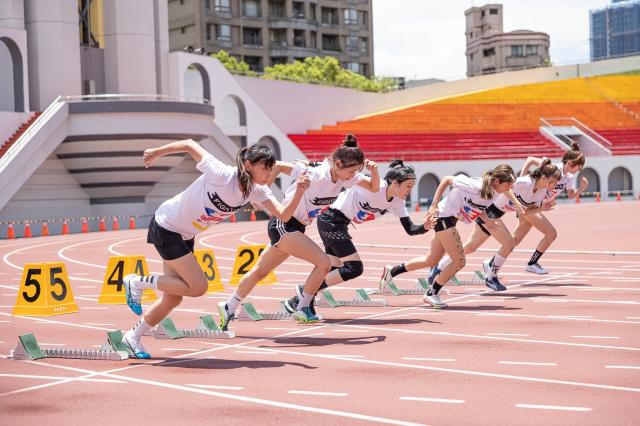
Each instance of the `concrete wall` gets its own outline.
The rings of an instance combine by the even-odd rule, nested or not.
[[[474,77],[456,81],[437,83],[411,89],[383,94],[360,92],[354,90],[238,76],[233,77],[285,134],[300,133],[339,121],[346,121],[359,116],[400,108],[457,95],[501,87],[561,80],[584,76],[592,76],[640,69],[640,56],[623,58],[569,66],[540,68]]]
[[[59,95],[81,95],[81,76],[77,0],[51,0],[47,1],[31,0],[25,0],[25,24],[28,35],[28,49],[30,106],[31,110],[42,111]]]
[[[14,132],[20,127],[22,123],[28,121],[30,115],[29,113],[13,112],[0,111],[0,145],[13,135]]]
[[[29,104],[29,81],[28,77],[29,69],[28,65],[27,32],[23,29],[8,28],[0,26],[0,81],[2,82],[0,90],[0,111],[14,111],[23,112],[30,111]],[[16,21],[12,19],[6,19],[4,23],[10,24]]]
[[[0,3],[0,27],[18,30],[24,30],[24,0],[2,0]]]
[[[157,92],[155,9],[155,0],[150,0],[110,0],[104,2],[104,38],[106,93],[132,94],[152,94]]]

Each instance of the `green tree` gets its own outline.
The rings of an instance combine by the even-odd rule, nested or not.
[[[256,76],[257,74],[253,71],[251,71],[249,65],[243,61],[239,61],[234,57],[224,50],[221,50],[215,53],[212,53],[209,55],[219,60],[231,73],[250,76]]]

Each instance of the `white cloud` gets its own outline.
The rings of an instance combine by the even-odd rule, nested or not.
[[[449,80],[465,77],[466,69],[465,46],[465,10],[474,5],[479,6],[489,3],[469,0],[372,0],[374,25],[374,55],[376,75],[401,76],[412,78],[439,78]],[[504,0],[496,3],[503,4],[503,19],[505,32],[521,29],[546,32],[550,35],[551,49],[551,61],[556,64],[580,63],[589,61],[589,10],[605,6],[611,2],[607,0],[537,0],[533,1],[517,0]]]

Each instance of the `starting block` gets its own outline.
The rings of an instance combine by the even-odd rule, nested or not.
[[[280,312],[265,312],[257,311],[253,305],[249,302],[241,304],[241,311],[238,316],[238,320],[247,321],[275,320],[291,320],[291,315],[284,306],[284,301],[280,301]]]
[[[455,276],[454,276],[449,280],[452,284],[457,286],[462,285],[484,285],[485,281],[485,277],[483,273],[479,271],[475,271],[475,275],[472,279],[468,280],[460,280]]]
[[[422,295],[428,290],[429,286],[427,280],[423,278],[419,278],[417,282],[415,287],[411,289],[401,289],[392,281],[381,289],[368,289],[366,290],[368,294],[385,294],[397,296],[404,295]]]
[[[329,290],[322,291],[322,298],[316,302],[316,306],[339,307],[347,306],[356,307],[363,307],[370,306],[368,307],[381,306],[388,306],[386,299],[371,299],[366,290],[361,288],[356,290],[356,298],[352,300],[337,300]]]
[[[168,317],[162,320],[156,327],[153,332],[154,337],[157,339],[169,339],[190,338],[213,339],[229,339],[235,337],[235,332],[231,331],[222,331],[218,326],[213,318],[209,315],[200,316],[200,323],[196,329],[178,329],[172,319]]]
[[[111,345],[97,350],[93,349],[52,348],[41,347],[33,334],[19,336],[18,346],[9,354],[15,360],[33,360],[45,358],[60,358],[75,359],[104,360],[119,361],[128,359],[129,354],[122,344],[120,334],[120,344],[123,350],[114,350]]]

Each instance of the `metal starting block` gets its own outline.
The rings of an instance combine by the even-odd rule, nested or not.
[[[316,306],[341,307],[345,306],[358,307],[388,306],[386,299],[371,299],[365,289],[361,288],[356,290],[356,298],[352,300],[336,300],[329,290],[322,291],[322,298],[316,301]]]
[[[280,310],[277,312],[267,312],[257,311],[255,307],[249,302],[241,304],[241,311],[238,316],[238,320],[247,321],[275,320],[291,320],[291,315],[284,306],[284,301],[280,301]]]
[[[153,334],[156,339],[170,339],[189,338],[212,339],[229,339],[235,337],[235,332],[231,331],[222,331],[218,326],[213,318],[209,315],[200,316],[200,323],[196,329],[181,329],[177,327],[171,318],[167,317],[160,322],[156,327]]]
[[[422,295],[428,290],[429,286],[427,280],[423,278],[419,278],[417,282],[415,287],[411,289],[401,289],[392,281],[387,285],[384,286],[381,290],[373,288],[365,290],[369,294],[384,294],[397,296],[404,295]]]
[[[455,276],[454,276],[449,280],[452,284],[457,286],[462,285],[484,285],[485,283],[485,278],[484,274],[480,271],[475,271],[475,275],[472,279],[468,280],[460,280]]]
[[[129,358],[127,351],[114,350],[110,347],[107,349],[103,348],[99,349],[48,348],[40,346],[33,334],[27,334],[18,337],[18,346],[9,354],[15,360],[33,360],[45,358],[87,359],[90,360],[103,360],[120,361]]]

